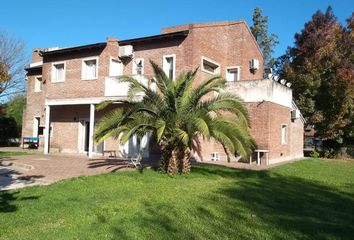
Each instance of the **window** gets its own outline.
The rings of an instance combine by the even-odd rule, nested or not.
[[[115,59],[111,58],[110,61],[110,65],[109,76],[115,77],[118,76],[122,75],[122,66],[121,62],[117,59]]]
[[[235,82],[239,80],[240,78],[240,72],[239,67],[229,67],[228,69],[227,67],[226,74],[226,80],[229,82]]]
[[[287,144],[288,132],[287,125],[283,124],[282,126],[281,124],[281,144]]]
[[[135,60],[134,58],[133,65],[133,70],[132,68],[133,72],[133,75],[143,75],[144,73],[144,59],[142,58],[136,58]]]
[[[52,68],[52,82],[64,82],[65,80],[65,63],[53,63]]]
[[[41,92],[42,90],[42,78],[41,76],[39,77],[35,77],[34,90],[34,92]]]
[[[170,79],[174,79],[175,77],[175,55],[168,55],[163,57],[163,69],[166,74],[169,78]]]
[[[90,80],[97,79],[98,67],[98,63],[97,65],[98,59],[96,58],[92,58],[90,59],[83,59],[82,70],[82,80]]]
[[[220,72],[220,65],[217,63],[204,57],[202,57],[202,71],[204,71],[211,74],[219,74]]]

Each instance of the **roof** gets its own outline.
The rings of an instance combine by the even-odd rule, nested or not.
[[[150,36],[138,38],[130,39],[119,41],[119,45],[125,45],[137,43],[142,42],[158,40],[171,38],[184,37],[188,35],[189,31],[185,30],[186,31],[181,31],[164,34],[162,34]],[[98,48],[103,48],[108,44],[105,42],[100,42],[102,43],[98,43],[86,45],[71,47],[62,48],[51,50],[46,49],[41,51],[42,56],[46,56],[55,54],[64,53],[82,50]]]
[[[168,33],[156,35],[144,37],[131,39],[119,41],[119,45],[123,45],[132,44],[140,42],[151,41],[164,39],[181,37],[185,37],[189,34],[189,30],[183,30],[185,31],[180,31]]]
[[[98,43],[86,45],[71,47],[61,48],[53,50],[45,50],[41,51],[42,56],[46,56],[60,53],[64,53],[68,52],[77,51],[85,49],[102,48],[103,48],[106,46],[106,42],[102,42],[104,43]]]

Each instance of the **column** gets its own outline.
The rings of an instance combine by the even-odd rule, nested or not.
[[[90,104],[90,118],[89,135],[89,156],[90,158],[93,157],[93,152],[94,142],[93,138],[94,130],[95,110],[95,106],[94,104]]]
[[[48,154],[49,152],[49,147],[50,129],[50,107],[51,106],[47,105],[45,107],[45,121],[44,138],[45,142],[44,143],[44,154]]]

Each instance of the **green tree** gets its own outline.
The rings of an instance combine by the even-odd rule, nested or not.
[[[258,7],[254,9],[253,16],[253,26],[250,27],[251,31],[257,42],[263,54],[264,64],[264,68],[273,68],[274,65],[276,61],[276,59],[272,57],[272,55],[274,51],[274,47],[279,43],[277,39],[279,38],[276,34],[272,34],[268,35],[268,16],[263,16],[262,14],[262,10]]]
[[[25,96],[21,94],[17,94],[19,95],[16,95],[7,103],[5,109],[6,115],[7,116],[5,117],[12,118],[15,120],[19,134],[21,132],[22,126],[23,109],[25,105],[25,100],[26,102]]]
[[[334,14],[331,7],[328,7],[325,13],[318,11],[313,15],[311,20],[305,24],[304,29],[299,33],[295,34],[295,46],[289,47],[286,54],[281,58],[280,71],[280,75],[292,83],[295,100],[309,124],[314,124],[318,135],[333,146],[338,147],[353,141],[354,137],[353,127],[354,111],[354,57],[353,16],[348,19],[346,28],[341,25]]]
[[[197,70],[180,74],[175,80],[169,79],[161,68],[151,61],[155,76],[150,80],[155,83],[158,90],[155,91],[129,76],[120,77],[120,81],[130,84],[129,95],[129,100],[123,102],[128,107],[115,109],[99,121],[95,134],[95,140],[99,142],[109,137],[119,138],[122,144],[126,143],[135,133],[139,138],[148,133],[159,145],[162,151],[161,164],[161,170],[171,174],[178,172],[185,173],[190,171],[191,150],[198,150],[200,138],[215,140],[223,145],[227,156],[236,154],[246,157],[254,146],[254,142],[248,132],[249,120],[247,109],[241,99],[233,94],[224,92],[225,80],[215,76],[192,88]],[[144,93],[141,100],[136,99],[136,93]],[[101,108],[107,106],[109,102],[101,103]]]

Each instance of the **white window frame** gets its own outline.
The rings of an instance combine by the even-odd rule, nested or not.
[[[228,82],[234,82],[234,81],[230,81],[227,79],[228,73],[229,70],[232,69],[237,69],[237,79],[236,81],[240,81],[240,66],[229,66],[231,67],[227,67],[225,73],[225,78],[227,81]]]
[[[96,80],[98,79],[99,63],[99,57],[97,56],[93,57],[84,58],[82,59],[81,76],[81,80]],[[93,78],[86,78],[84,74],[84,70],[86,70],[86,63],[84,62],[88,61],[92,61],[90,60],[96,60],[96,76]]]
[[[206,57],[202,56],[201,59],[201,70],[204,72],[214,75],[220,74],[221,70],[221,68],[220,64]],[[217,72],[212,72],[204,68],[204,61],[207,61],[213,64],[218,66],[217,70],[215,71]]]
[[[166,69],[167,67],[167,63],[166,59],[172,57],[173,59],[173,76],[172,80],[174,80],[176,77],[176,54],[171,54],[167,55],[163,55],[163,70],[168,77],[168,70]]]
[[[34,76],[34,92],[42,92],[43,82],[43,81],[42,75],[36,75],[38,76]],[[40,81],[39,82],[38,78],[41,78],[42,80]],[[38,88],[39,86],[39,90]]]
[[[114,57],[110,57],[109,68],[109,75],[110,77],[114,77],[121,76],[123,73],[123,67],[122,63],[119,59]],[[119,75],[113,75],[112,72],[112,64],[110,64],[114,61],[112,60],[119,62],[120,67],[119,72],[120,72]]]
[[[281,124],[281,143],[282,145],[286,145],[288,142],[288,132],[289,132],[288,128],[288,124]],[[285,136],[283,139],[283,129],[284,125],[286,130],[285,132]]]
[[[141,75],[145,74],[144,73],[145,64],[144,59],[145,58],[135,58],[133,59],[132,68],[132,74],[134,75],[138,75],[136,68],[137,66],[136,67],[136,62],[141,61],[142,61],[142,68]]]
[[[52,83],[56,83],[65,82],[66,78],[66,62],[64,61],[60,61],[62,62],[53,62],[52,65],[51,77],[51,81]],[[56,71],[55,65],[61,65],[59,64],[64,64],[64,76],[62,80],[57,80],[57,79],[53,77],[57,75],[55,73]]]

